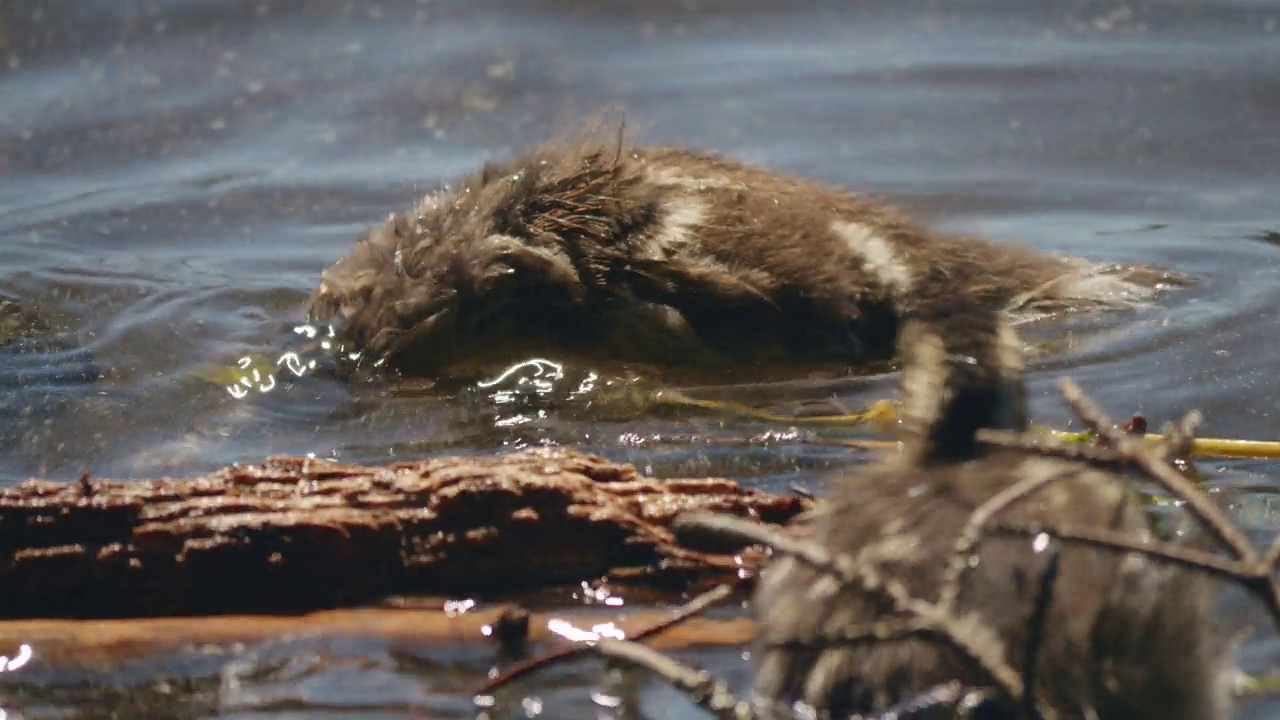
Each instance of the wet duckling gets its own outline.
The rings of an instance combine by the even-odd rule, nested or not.
[[[1146,517],[1117,479],[1073,461],[1052,459],[1018,450],[985,448],[974,440],[979,428],[1022,430],[1026,425],[1020,342],[1000,315],[962,302],[948,309],[928,302],[907,316],[902,337],[903,452],[835,483],[811,521],[812,539],[829,549],[876,558],[880,575],[923,601],[937,602],[960,535],[974,509],[997,493],[1031,477],[1060,477],[1007,509],[1001,519],[1048,527],[1105,528],[1139,538],[1152,537]],[[995,636],[991,643],[1015,672],[1024,669],[1031,633],[1039,633],[1036,692],[1062,718],[1098,718],[1102,720],[1221,720],[1227,717],[1232,674],[1227,643],[1215,636],[1209,617],[1213,584],[1202,576],[1140,557],[1009,536],[987,535],[957,587],[953,614],[985,625]],[[936,638],[917,636],[854,644],[818,646],[820,638],[905,617],[881,596],[848,587],[786,556],[766,567],[757,591],[757,697],[769,717],[845,717],[882,711],[943,683],[957,681],[969,687],[992,687],[991,677]],[[1042,623],[1032,622],[1042,579],[1056,548],[1058,564]],[[1021,717],[1021,705],[1008,697],[984,707],[1000,718]],[[798,703],[808,710],[793,716]]]
[[[1133,305],[1174,277],[1145,267],[1103,265],[926,229],[885,206],[820,183],[786,176],[721,157],[675,148],[632,147],[588,133],[575,141],[550,143],[502,164],[494,164],[367,233],[350,253],[327,270],[307,309],[313,321],[336,324],[349,350],[408,374],[432,375],[454,365],[489,360],[519,360],[539,353],[653,365],[713,368],[820,363],[855,365],[891,357],[899,320],[906,306],[920,298],[970,297],[984,307],[1021,310]]]

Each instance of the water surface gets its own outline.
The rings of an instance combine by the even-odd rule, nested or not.
[[[1101,259],[1140,260],[1189,272],[1199,283],[1150,310],[1045,329],[1055,349],[1033,365],[1035,418],[1059,426],[1069,419],[1052,388],[1066,374],[1095,389],[1116,416],[1140,410],[1158,422],[1199,406],[1211,435],[1280,439],[1276,364],[1280,323],[1280,3],[1270,0],[1074,2],[871,0],[867,2],[452,0],[346,3],[333,0],[139,2],[114,0],[6,0],[0,16],[0,293],[34,307],[51,326],[46,335],[0,361],[0,483],[29,477],[183,475],[281,452],[374,462],[445,452],[482,452],[549,443],[581,445],[660,475],[723,473],[760,487],[814,486],[862,457],[850,451],[804,446],[752,448],[644,442],[655,435],[714,434],[741,439],[778,427],[705,413],[604,413],[571,396],[580,374],[540,392],[529,385],[445,396],[413,389],[259,382],[236,395],[206,372],[248,355],[275,357],[286,350],[317,277],[367,226],[485,161],[515,152],[583,113],[618,103],[642,137],[722,150],[754,162],[883,194],[940,224]],[[297,638],[264,645],[160,657],[136,666],[56,672],[34,664],[0,683],[0,705],[12,717],[474,717],[467,691],[494,659],[475,648],[409,648]],[[700,717],[673,694],[640,677],[611,678],[585,663],[557,671],[499,709],[502,717]],[[1276,524],[1270,510],[1280,472],[1272,462],[1207,462],[1209,482],[1267,540]],[[709,395],[764,404],[824,399],[853,408],[891,391],[890,377],[708,390]],[[1254,671],[1276,666],[1275,636],[1248,602],[1231,602],[1231,623],[1262,627],[1241,654]],[[747,687],[750,667],[735,648],[688,656]],[[1280,716],[1264,702],[1246,710],[1250,717]],[[621,682],[596,700],[588,691]],[[13,383],[17,367],[38,369]]]

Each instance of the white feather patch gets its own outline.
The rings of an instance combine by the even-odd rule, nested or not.
[[[940,415],[945,404],[949,401],[948,374],[945,345],[940,337],[930,332],[921,332],[908,347],[909,358],[905,359],[900,379],[902,402],[902,414],[904,429],[916,433],[924,432]]]
[[[907,294],[912,290],[913,281],[910,270],[897,255],[890,242],[880,235],[873,229],[860,223],[845,221],[834,221],[831,228],[845,243],[852,252],[863,260],[863,268],[894,293],[901,295]]]
[[[697,242],[696,228],[703,223],[706,215],[706,206],[701,200],[691,196],[677,196],[667,201],[661,217],[653,234],[648,241],[645,256],[667,260]]]

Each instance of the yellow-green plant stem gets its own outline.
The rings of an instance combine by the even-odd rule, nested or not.
[[[865,412],[831,416],[794,416],[766,411],[733,402],[699,399],[674,390],[661,390],[654,397],[659,403],[701,408],[767,421],[799,426],[845,427],[866,425],[876,430],[887,431],[896,419],[895,404],[888,400],[876,400]],[[1270,441],[1212,438],[1195,438],[1191,451],[1195,457],[1224,457],[1262,459],[1280,459],[1280,441]],[[1035,428],[1065,442],[1091,442],[1094,435],[1086,431],[1065,431],[1042,427]],[[1143,438],[1156,443],[1164,438],[1158,434],[1147,434]]]

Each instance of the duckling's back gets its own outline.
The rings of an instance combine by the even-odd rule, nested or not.
[[[666,366],[787,368],[810,362],[852,365],[890,357],[902,318],[926,302],[946,304],[961,296],[990,309],[1055,309],[1094,306],[1124,307],[1152,296],[1160,272],[1059,258],[1018,246],[930,230],[883,205],[831,186],[684,149],[615,146],[590,137],[576,142],[548,145],[471,176],[457,187],[370,231],[349,255],[327,270],[309,308],[314,321],[336,321],[344,342],[363,357],[411,373],[431,373],[490,354],[512,361],[535,352],[584,354],[595,362],[610,360]]]

